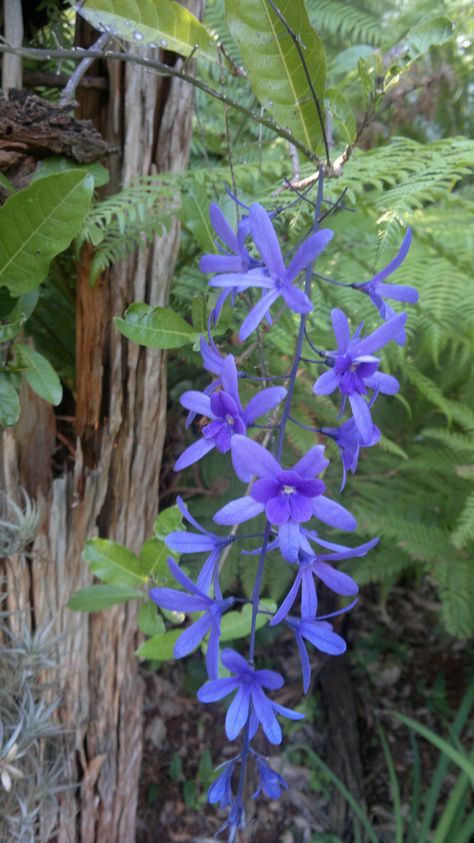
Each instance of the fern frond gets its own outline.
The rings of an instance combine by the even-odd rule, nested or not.
[[[455,529],[451,538],[454,545],[459,549],[464,547],[472,540],[474,540],[474,491],[467,498],[461,512]]]

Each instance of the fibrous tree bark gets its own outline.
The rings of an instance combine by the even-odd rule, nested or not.
[[[89,250],[84,249],[77,272],[77,367],[74,465],[67,473],[53,477],[50,461],[56,445],[54,411],[25,391],[20,423],[2,436],[6,492],[17,500],[22,485],[41,507],[41,526],[30,552],[8,566],[10,605],[27,611],[33,625],[40,626],[52,620],[60,636],[59,650],[62,697],[61,719],[73,735],[74,753],[70,758],[69,779],[79,785],[61,798],[57,843],[132,843],[135,838],[135,819],[142,740],[142,684],[134,652],[137,645],[136,610],[132,604],[91,615],[73,613],[64,607],[72,593],[92,580],[81,554],[86,539],[96,534],[120,542],[137,551],[150,532],[157,509],[159,475],[166,420],[166,361],[164,352],[143,349],[124,340],[113,327],[112,320],[134,299],[156,305],[165,305],[179,243],[179,221],[174,221],[168,231],[128,261],[116,265],[92,287],[88,283]],[[178,80],[162,79],[135,65],[100,62],[109,77],[108,91],[99,88],[85,91],[80,100],[79,116],[91,118],[106,139],[120,149],[111,166],[113,192],[142,174],[183,169],[187,162],[191,136],[192,90]],[[202,11],[202,0],[188,0],[187,5],[198,17]],[[87,47],[87,27],[79,24],[78,41]]]

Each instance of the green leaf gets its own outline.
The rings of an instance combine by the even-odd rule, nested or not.
[[[10,193],[15,193],[16,189],[13,184],[4,174],[0,172],[0,186],[5,190]]]
[[[26,317],[22,315],[20,318],[12,322],[0,323],[0,343],[4,343],[8,342],[14,338],[20,331],[23,325],[26,320]]]
[[[162,616],[158,613],[156,605],[152,601],[148,601],[140,607],[137,618],[138,627],[143,634],[150,636],[161,634],[165,632],[165,626]]]
[[[93,585],[80,590],[72,595],[67,605],[68,608],[75,611],[92,612],[100,611],[109,607],[143,597],[142,593],[129,588],[116,585]]]
[[[147,582],[147,578],[142,561],[130,551],[121,545],[106,539],[94,538],[87,541],[83,554],[91,570],[98,578],[115,585],[126,586],[136,586]]]
[[[173,581],[167,563],[167,559],[169,555],[174,555],[161,540],[150,538],[144,544],[140,553],[140,558],[142,562],[143,571],[147,573],[149,577],[153,577],[154,581],[163,584]]]
[[[33,391],[48,402],[54,405],[58,405],[62,399],[62,387],[58,376],[49,362],[45,357],[26,345],[16,343],[13,347],[16,355],[16,363],[21,369],[21,371]]]
[[[474,765],[473,761],[427,727],[409,717],[398,712],[393,712],[394,716],[400,720],[411,729],[418,733],[438,749],[467,775],[474,788]]]
[[[174,646],[177,639],[182,634],[182,630],[171,630],[164,633],[154,636],[142,644],[135,653],[140,658],[158,661],[166,661],[174,658]]]
[[[441,45],[447,41],[453,33],[453,22],[448,18],[443,16],[439,16],[428,21],[419,23],[408,32],[404,39],[409,49],[410,55],[410,59],[414,59],[424,54],[433,46]]]
[[[45,279],[51,260],[67,248],[78,231],[89,206],[93,189],[93,178],[73,170],[40,179],[21,191],[10,197],[0,209],[0,285],[6,285],[14,296],[18,296],[35,288]]]
[[[341,129],[343,136],[345,142],[349,144],[353,142],[356,134],[356,124],[354,115],[351,107],[347,99],[335,88],[326,89],[325,98],[328,111],[330,112],[337,127]]]
[[[0,372],[0,425],[4,427],[9,427],[14,425],[18,420],[20,413],[20,402],[18,392],[12,384],[8,375]]]
[[[109,182],[110,176],[108,169],[97,161],[84,164],[80,164],[69,158],[58,156],[54,156],[43,160],[40,165],[33,175],[31,181],[33,182],[37,180],[51,175],[73,170],[82,172],[84,176],[91,175],[93,178],[95,188],[101,187],[105,185]]]
[[[236,41],[254,93],[262,105],[281,126],[289,128],[293,134],[309,151],[316,152],[321,149],[322,130],[306,73],[295,45],[285,27],[266,0],[226,0],[227,21],[232,35]],[[322,41],[310,23],[303,0],[278,0],[278,8],[291,28],[297,34],[312,84],[322,108],[324,110],[324,90],[326,71],[326,61]]]
[[[246,604],[241,611],[232,611],[228,612],[222,617],[221,624],[221,641],[226,641],[245,637],[250,633],[252,612],[252,605]],[[276,610],[276,605],[273,600],[260,600],[260,607],[272,612]],[[269,615],[258,614],[256,621],[256,630],[262,628],[270,619]]]
[[[114,322],[119,331],[129,339],[141,345],[151,348],[170,349],[179,348],[185,345],[193,343],[200,336],[179,314],[168,308],[160,307],[152,307],[144,303],[136,302],[129,307],[125,313],[123,318],[115,317]]]
[[[170,532],[180,530],[182,526],[183,517],[177,505],[174,505],[161,511],[155,520],[153,527],[154,534],[158,540],[163,541]]]
[[[96,29],[108,31],[135,44],[151,47],[161,47],[184,56],[192,54],[204,57],[212,61],[218,61],[216,45],[211,35],[193,14],[174,0],[116,0],[88,0],[77,10]]]

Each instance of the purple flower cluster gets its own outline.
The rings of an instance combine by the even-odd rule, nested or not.
[[[314,262],[329,243],[334,233],[318,227],[322,196],[321,177],[313,229],[289,259],[285,259],[270,215],[258,202],[245,210],[235,233],[217,204],[210,205],[210,219],[216,233],[216,254],[205,255],[200,262],[201,271],[214,274],[208,285],[222,290],[209,322],[215,325],[227,296],[258,289],[261,297],[253,301],[240,329],[240,340],[247,340],[264,318],[271,324],[271,307],[280,299],[299,319],[299,333],[287,386],[264,386],[243,406],[239,393],[239,360],[220,351],[210,333],[200,341],[203,366],[214,378],[205,391],[187,390],[180,401],[189,412],[188,422],[202,416],[201,437],[184,451],[174,467],[178,470],[192,465],[214,449],[229,456],[229,467],[247,487],[244,494],[218,508],[213,517],[217,525],[233,528],[228,535],[219,535],[200,526],[179,497],[178,506],[192,531],[171,531],[166,540],[170,549],[180,555],[206,554],[195,582],[171,557],[167,564],[179,588],[152,588],[150,596],[161,609],[192,615],[190,624],[175,641],[174,657],[181,658],[203,646],[208,678],[196,694],[202,703],[215,703],[232,696],[225,718],[225,731],[229,742],[241,737],[240,752],[220,767],[208,794],[210,802],[228,810],[229,841],[245,823],[244,796],[248,763],[253,762],[259,783],[254,797],[261,793],[277,799],[288,784],[251,745],[259,728],[272,745],[283,740],[279,717],[299,720],[304,714],[282,705],[277,699],[285,678],[274,670],[255,665],[255,636],[257,616],[265,613],[272,627],[282,624],[291,631],[300,660],[304,694],[311,683],[311,660],[307,647],[331,656],[344,653],[346,644],[329,619],[351,609],[357,600],[358,586],[351,576],[337,567],[341,561],[364,556],[377,544],[378,538],[353,547],[336,543],[315,531],[314,518],[323,530],[354,531],[358,524],[350,511],[330,495],[322,478],[330,462],[318,437],[335,441],[342,458],[344,488],[347,472],[356,472],[361,447],[373,447],[382,436],[370,413],[380,394],[392,395],[400,389],[396,378],[381,371],[377,352],[391,341],[404,342],[406,313],[395,314],[383,298],[415,303],[418,294],[411,288],[384,283],[406,256],[412,236],[408,231],[397,257],[369,281],[349,285],[370,297],[385,322],[365,336],[362,323],[352,333],[348,317],[337,307],[331,313],[336,349],[318,352],[325,368],[312,387],[315,396],[341,393],[340,418],[349,407],[350,415],[336,428],[321,427],[315,434],[315,444],[292,466],[284,462],[284,439],[307,330],[307,319],[312,310],[311,289]],[[257,546],[241,553],[258,554],[259,561],[251,600],[221,594],[220,569],[226,547],[240,540],[238,525],[257,519],[252,536]],[[276,551],[292,573],[292,583],[273,614],[260,603],[263,568],[267,553]],[[247,602],[251,605],[250,647],[246,655],[229,648],[221,649],[221,622],[227,611]],[[318,592],[320,585],[353,602],[328,616],[318,615]],[[271,446],[248,436],[250,428],[267,415],[275,430]],[[304,287],[297,285],[303,273]]]

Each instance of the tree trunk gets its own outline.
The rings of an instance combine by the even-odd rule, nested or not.
[[[74,732],[75,752],[71,757],[70,778],[80,786],[62,798],[57,843],[132,843],[135,839],[135,820],[142,741],[142,685],[134,652],[137,646],[136,609],[132,604],[89,615],[74,613],[64,607],[71,594],[92,581],[81,554],[86,538],[95,535],[110,538],[137,551],[150,532],[157,509],[159,475],[166,421],[166,358],[162,352],[144,349],[125,341],[113,327],[112,320],[133,300],[165,305],[179,244],[179,223],[175,221],[167,232],[133,258],[116,266],[91,288],[88,283],[89,250],[84,250],[77,277],[77,360],[75,461],[73,469],[59,477],[52,477],[55,423],[53,410],[25,390],[20,422],[3,436],[3,456],[7,493],[18,500],[20,484],[41,505],[41,526],[30,555],[18,558],[8,569],[11,605],[28,610],[36,627],[53,620],[60,635],[61,686],[63,691],[62,722]],[[81,104],[81,117],[91,117],[102,132],[122,150],[112,165],[112,192],[139,175],[185,168],[188,158],[191,132],[192,90],[177,80],[161,79],[137,66],[109,65],[109,93],[88,90]],[[202,0],[189,0],[188,7],[198,16],[202,10]]]

